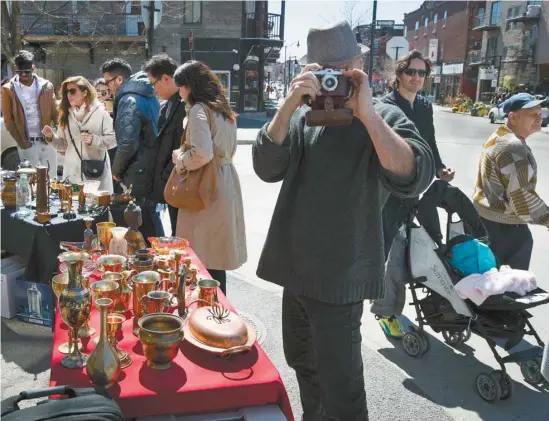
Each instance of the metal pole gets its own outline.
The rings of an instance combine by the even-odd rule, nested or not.
[[[371,86],[373,76],[374,56],[374,45],[376,29],[377,7],[377,0],[373,0],[373,10],[372,21],[370,31],[370,45],[369,66],[369,70],[368,75],[370,86]]]
[[[148,58],[151,58],[153,54],[154,34],[154,20],[155,8],[155,4],[154,0],[153,1],[149,1],[148,12],[149,10],[148,21],[148,31],[147,35],[148,49]]]
[[[499,87],[499,83],[501,71],[502,61],[502,55],[500,55],[499,58],[498,74],[497,77],[497,83],[495,91],[497,91],[498,87]]]
[[[284,47],[285,52],[284,57],[284,97],[286,97],[287,93],[287,74],[286,76],[287,70],[287,46]]]

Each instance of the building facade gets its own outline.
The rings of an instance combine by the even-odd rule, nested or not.
[[[372,49],[364,55],[364,70],[372,75],[373,90],[378,93],[382,93],[390,82],[394,72],[394,63],[396,58],[408,52],[408,44],[404,45],[400,42],[396,42],[394,47],[388,44],[391,40],[395,41],[396,38],[404,38],[405,32],[405,25],[401,24],[397,24],[392,20],[377,20],[374,32],[374,41],[372,46],[371,40],[372,32],[372,24],[356,26],[355,31],[358,41]],[[373,54],[373,70],[369,70],[370,54]]]
[[[285,4],[283,0],[280,14],[269,13],[267,1],[155,1],[161,20],[154,30],[153,55],[164,51],[177,61],[182,63],[192,58],[203,61],[216,72],[225,86],[231,103],[238,112],[263,110],[263,85],[265,74],[265,65],[276,62],[283,44]],[[127,1],[55,1],[41,2],[27,1],[21,2],[21,24],[25,48],[35,53],[37,68],[49,76],[56,85],[68,76],[81,75],[91,80],[102,76],[99,72],[100,65],[110,58],[121,57],[127,60],[137,72],[148,56],[150,47],[147,43],[147,31],[143,16],[143,3],[138,0]]]
[[[481,49],[482,43],[482,35],[472,30],[476,16],[484,11],[486,1],[425,1],[418,9],[405,15],[404,22],[406,29],[406,37],[409,42],[410,50],[418,50],[433,63],[433,70],[426,84],[425,91],[435,98],[446,97],[454,97],[461,93],[474,98],[477,86],[478,68],[468,67],[468,57]]]
[[[485,10],[477,15],[473,31],[483,33],[481,52],[470,59],[470,65],[479,68],[479,77],[476,94],[477,99],[486,100],[495,92],[499,90],[513,91],[518,88],[524,88],[532,91],[539,90],[540,83],[549,79],[549,3],[545,1],[487,1]],[[547,93],[547,85],[543,90]]]

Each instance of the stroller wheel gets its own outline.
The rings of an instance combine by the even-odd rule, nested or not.
[[[535,358],[520,363],[520,367],[522,375],[523,375],[526,382],[532,385],[538,385],[544,383],[544,379],[541,370],[541,358],[537,357],[539,358]]]
[[[469,339],[470,335],[466,335],[464,331],[453,331],[451,332],[443,329],[442,334],[444,339],[446,343],[452,346],[457,346],[465,342]]]
[[[514,390],[514,384],[512,380],[508,374],[503,375],[503,370],[495,370],[490,374],[494,375],[499,382],[502,391],[501,396],[501,400],[506,400],[513,396]]]
[[[502,388],[499,380],[496,376],[491,373],[482,373],[477,376],[476,381],[476,385],[477,391],[481,397],[483,399],[489,403],[493,403],[499,401],[502,397]]]
[[[428,348],[426,342],[420,333],[413,331],[405,334],[401,339],[404,350],[408,355],[413,357],[417,357],[421,355],[426,352]]]

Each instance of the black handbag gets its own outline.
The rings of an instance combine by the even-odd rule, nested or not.
[[[81,162],[81,174],[85,176],[87,180],[101,177],[104,171],[107,154],[105,150],[105,156],[103,160],[83,160],[80,152],[79,152],[72,135],[70,128],[70,123],[68,123],[67,126],[72,143],[78,155]]]
[[[75,421],[124,421],[124,417],[117,403],[103,394],[104,392],[92,388],[78,389],[68,386],[59,386],[49,388],[23,392],[16,396],[3,400],[1,404],[1,417],[3,421],[45,421],[52,420]],[[40,402],[35,406],[20,409],[19,402],[28,399],[45,398],[53,395],[60,395],[68,399],[57,399]]]

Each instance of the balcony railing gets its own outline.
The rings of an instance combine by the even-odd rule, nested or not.
[[[526,61],[533,60],[535,53],[535,49],[531,47],[525,46],[521,44],[516,45],[512,45],[507,47],[503,58],[504,61]]]
[[[540,4],[524,4],[522,3],[513,5],[508,8],[507,22],[518,22],[535,21],[539,20],[540,14]]]
[[[265,16],[263,28],[259,28],[260,22],[259,16],[254,13],[246,14],[246,19],[244,35],[245,38],[254,38],[281,39],[280,33],[281,23],[281,15],[277,14],[269,13]]]
[[[95,37],[116,35],[125,36],[139,36],[144,35],[146,30],[141,16],[122,14],[104,15],[95,18],[84,14],[74,14],[62,16],[40,15],[25,14],[21,16],[21,24],[24,35],[78,36]]]
[[[492,15],[489,13],[478,14],[473,25],[473,29],[480,30],[488,30],[498,28],[500,24],[501,18],[501,13],[497,13]]]
[[[486,61],[485,56],[484,57],[481,50],[474,50],[469,52],[469,63],[472,64],[478,64],[482,63]]]

